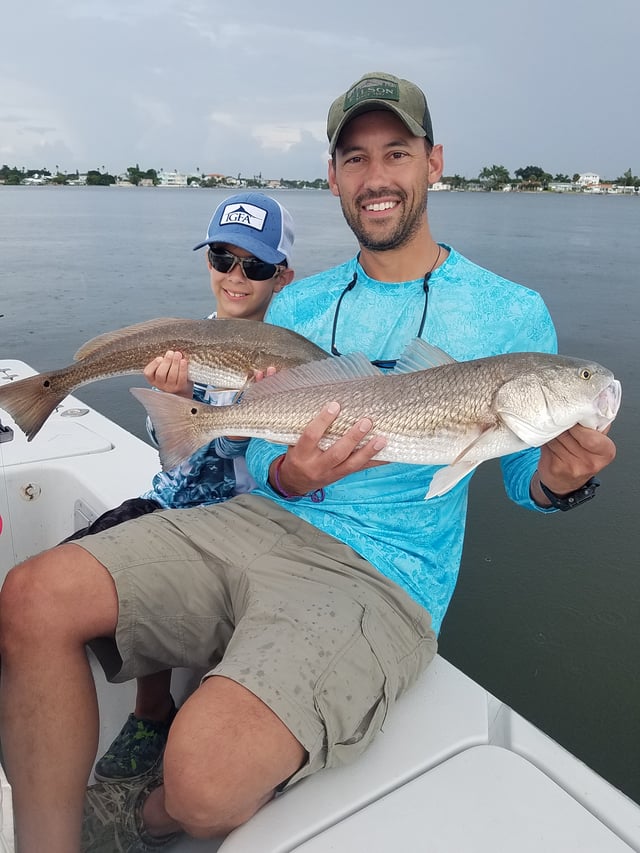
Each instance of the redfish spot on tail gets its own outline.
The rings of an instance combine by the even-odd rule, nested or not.
[[[8,412],[18,426],[30,441],[36,436],[49,416],[68,394],[70,390],[66,387],[55,391],[47,375],[39,374],[0,386],[0,408]]]
[[[152,422],[159,445],[159,456],[164,471],[174,467],[190,456],[215,436],[207,435],[197,427],[197,422],[201,420],[203,413],[211,414],[212,410],[224,407],[212,407],[175,395],[144,388],[131,388],[130,392],[145,408]]]

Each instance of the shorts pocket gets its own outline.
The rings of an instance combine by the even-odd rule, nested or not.
[[[314,690],[315,708],[324,725],[326,736],[326,767],[349,764],[362,754],[381,729],[397,693],[397,677],[395,662],[387,649],[388,641],[378,615],[365,606],[359,625],[316,683]]]

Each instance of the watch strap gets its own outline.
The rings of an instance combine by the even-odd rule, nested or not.
[[[539,484],[542,491],[551,503],[553,507],[561,511],[567,511],[573,509],[594,498],[596,493],[596,489],[600,486],[600,481],[596,478],[592,476],[585,484],[575,491],[563,496],[557,495],[539,479]]]

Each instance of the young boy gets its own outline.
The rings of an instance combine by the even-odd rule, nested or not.
[[[275,200],[261,193],[243,192],[228,198],[218,206],[209,223],[206,238],[195,246],[194,250],[206,247],[211,289],[216,301],[216,311],[207,318],[242,318],[262,321],[273,295],[292,281],[295,272],[288,266],[294,238],[292,219],[287,210]],[[68,541],[107,529],[128,519],[161,509],[180,508],[221,502],[234,495],[250,491],[255,485],[246,467],[244,455],[249,439],[220,438],[202,448],[174,469],[154,475],[151,489],[138,498],[130,499],[99,517],[91,526],[73,534]],[[106,752],[96,763],[95,777],[103,781],[134,779],[149,771],[161,758],[176,708],[170,692],[171,670],[167,670],[138,679],[135,708]],[[145,378],[159,390],[184,396],[213,405],[229,405],[236,392],[232,390],[217,391],[213,387],[191,383],[187,376],[188,360],[179,352],[170,351],[154,360],[144,369]],[[152,424],[148,419],[147,426],[151,438],[155,441]]]

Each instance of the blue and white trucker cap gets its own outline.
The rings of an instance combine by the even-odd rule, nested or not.
[[[280,263],[286,259],[289,263],[294,240],[293,221],[288,211],[278,202],[265,194],[257,192],[246,192],[234,195],[223,201],[216,209],[208,226],[206,238],[195,246],[194,250],[216,243],[225,243],[242,248],[261,260],[270,263]]]

